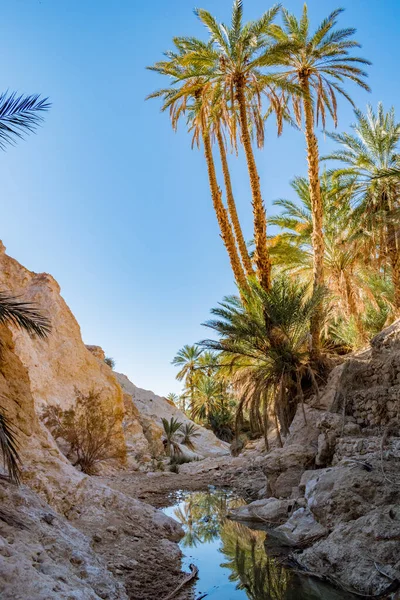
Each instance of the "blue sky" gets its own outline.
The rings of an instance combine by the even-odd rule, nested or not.
[[[2,3],[2,89],[50,96],[53,106],[39,134],[0,155],[2,222],[0,235],[9,253],[31,270],[51,273],[60,283],[63,296],[78,319],[86,343],[101,345],[117,362],[117,369],[127,374],[135,384],[163,394],[180,390],[170,361],[181,346],[201,339],[206,333],[199,323],[208,318],[209,309],[225,295],[234,291],[228,260],[220,239],[210,197],[202,152],[190,150],[190,139],[183,129],[174,135],[166,115],[160,113],[157,101],[144,102],[145,95],[164,84],[157,75],[144,69],[159,59],[174,35],[203,35],[203,30],[193,14],[191,0],[153,0],[147,3],[129,0],[12,0]],[[357,104],[364,109],[367,102],[396,106],[400,86],[398,75],[398,31],[400,20],[400,3],[395,0],[341,0],[346,11],[341,18],[341,26],[356,26],[363,56],[374,61],[370,71],[371,94],[349,87]],[[268,212],[274,199],[290,195],[289,181],[293,176],[307,173],[302,133],[287,129],[279,140],[272,125],[268,127],[265,150],[256,154]],[[243,157],[231,159],[235,195],[246,236],[251,237],[250,195]],[[309,0],[310,18],[315,25],[339,4],[334,0]],[[230,19],[231,0],[198,0],[199,5],[212,11],[220,20]],[[262,0],[245,0],[245,19],[257,17],[269,6]],[[352,120],[352,109],[341,101],[339,129],[345,129]],[[286,7],[298,13],[302,7],[301,0],[286,0]],[[320,135],[322,153],[330,146]]]

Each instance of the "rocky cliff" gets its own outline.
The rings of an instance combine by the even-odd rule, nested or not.
[[[252,466],[259,469],[258,485],[252,487],[259,499],[232,514],[235,519],[261,523],[269,529],[267,545],[288,547],[291,551],[290,563],[303,572],[325,578],[345,590],[351,597],[352,593],[365,597],[388,597],[400,587],[400,320],[374,338],[368,351],[350,357],[333,371],[326,389],[303,410],[299,407],[283,447],[252,458]]]

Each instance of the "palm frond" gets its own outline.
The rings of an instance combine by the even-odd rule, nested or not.
[[[20,460],[18,450],[18,446],[15,431],[5,414],[4,409],[0,409],[0,449],[3,456],[4,466],[6,467],[10,480],[15,483],[20,483]]]
[[[31,334],[34,334],[41,338],[47,337],[51,330],[51,325],[49,319],[40,312],[35,304],[22,301],[17,297],[10,295],[8,292],[0,291],[0,324],[10,323],[26,331]]]
[[[43,115],[51,106],[47,98],[41,98],[38,94],[25,96],[16,94],[16,92],[8,93],[7,92],[0,95],[0,149],[5,150],[8,145],[12,145],[19,139],[23,139],[24,134],[35,132],[37,128],[43,121]]]

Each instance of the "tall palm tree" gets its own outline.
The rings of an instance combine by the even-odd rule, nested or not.
[[[245,241],[240,222],[233,193],[232,185],[226,151],[226,147],[221,126],[220,120],[217,121],[215,133],[219,150],[226,193],[227,205],[229,214],[233,227],[242,263],[247,276],[248,277],[254,276],[254,271],[248,249]]]
[[[36,305],[32,303],[24,302],[4,291],[0,291],[0,324],[5,325],[9,324],[27,332],[40,338],[45,338],[50,332],[51,328],[49,320],[38,311]],[[13,426],[3,409],[0,408],[0,449],[3,456],[4,464],[8,472],[11,481],[18,483],[20,479],[20,473],[17,437]],[[0,353],[2,344],[0,339]]]
[[[307,284],[302,285],[285,278],[276,278],[268,293],[257,282],[251,282],[251,292],[245,296],[245,302],[234,296],[227,297],[219,306],[211,311],[216,318],[204,324],[219,335],[219,340],[206,340],[201,343],[203,347],[220,352],[224,368],[232,376],[232,383],[241,398],[238,408],[238,418],[245,407],[251,411],[263,409],[264,434],[267,434],[269,408],[271,403],[283,434],[286,435],[297,404],[302,400],[301,379],[305,373],[313,377],[310,367],[308,336],[310,319],[321,302],[322,298],[321,293],[317,291],[310,299]]]
[[[219,358],[217,353],[208,351],[204,351],[200,357],[199,357],[197,369],[207,376],[211,377],[216,374],[219,364]]]
[[[207,167],[210,190],[214,208],[224,244],[227,250],[235,280],[240,289],[247,286],[246,279],[237,248],[234,234],[227,210],[223,203],[221,190],[218,184],[212,146],[210,126],[212,107],[212,90],[203,76],[189,64],[185,64],[184,59],[187,53],[186,46],[182,40],[175,39],[175,52],[166,53],[168,60],[158,62],[149,69],[173,79],[170,88],[158,90],[146,98],[163,98],[162,111],[169,109],[173,127],[176,131],[180,117],[186,114],[189,131],[193,133],[193,144],[199,145],[202,139]],[[201,42],[196,41],[203,49],[206,45]],[[232,210],[234,201],[232,196],[230,202]]]
[[[243,0],[234,0],[230,27],[220,23],[206,10],[199,9],[195,12],[210,34],[210,44],[194,49],[186,55],[185,60],[205,76],[214,85],[219,85],[225,94],[225,104],[230,110],[232,131],[235,139],[237,122],[240,128],[240,134],[246,158],[251,187],[254,224],[255,260],[259,280],[265,290],[269,289],[271,282],[271,267],[266,238],[266,214],[262,196],[259,177],[252,145],[251,128],[253,129],[259,146],[263,145],[264,133],[264,121],[262,111],[262,95],[266,96],[272,108],[276,112],[279,133],[281,129],[283,110],[278,86],[287,87],[286,82],[282,81],[276,73],[264,73],[263,67],[279,64],[285,45],[268,43],[271,25],[280,7],[275,6],[263,14],[261,18],[253,22],[243,23]]]
[[[182,381],[184,380],[189,393],[191,409],[193,405],[196,371],[198,367],[198,362],[203,351],[202,349],[195,345],[186,345],[178,351],[172,362],[173,365],[179,367],[180,369],[176,376],[177,381]]]
[[[379,102],[376,114],[370,105],[367,109],[367,113],[363,114],[360,110],[355,110],[356,122],[352,126],[353,133],[329,134],[342,147],[325,158],[340,161],[344,165],[335,171],[336,177],[346,182],[350,181],[356,190],[355,201],[357,214],[362,230],[367,231],[374,241],[379,266],[390,266],[395,295],[395,305],[398,312],[400,311],[400,229],[399,225],[400,203],[400,184],[398,178],[390,176],[391,170],[400,168],[399,153],[400,123],[396,121],[394,109],[386,113],[382,104]]]
[[[351,81],[369,92],[369,86],[364,82],[367,75],[361,67],[370,64],[366,59],[349,55],[351,50],[361,45],[354,40],[355,28],[336,29],[337,19],[343,9],[336,9],[311,33],[306,3],[300,20],[283,8],[283,27],[273,25],[273,35],[278,42],[292,45],[282,57],[282,63],[284,70],[281,76],[289,82],[299,84],[303,93],[301,97],[297,94],[292,96],[295,115],[299,126],[304,112],[308,168],[313,225],[314,281],[314,290],[324,284],[323,266],[324,262],[323,213],[319,176],[319,151],[315,129],[320,117],[324,128],[328,112],[337,126],[337,93],[353,103],[352,99],[341,84],[346,81]],[[316,357],[319,352],[321,322],[322,314],[317,312],[311,325],[313,347]]]

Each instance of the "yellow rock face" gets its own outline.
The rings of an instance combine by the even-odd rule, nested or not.
[[[122,390],[111,370],[102,359],[101,353],[97,352],[98,357],[86,348],[82,340],[80,328],[75,318],[60,293],[60,287],[53,277],[45,273],[38,274],[28,270],[15,260],[6,254],[4,245],[0,243],[0,289],[21,297],[28,302],[34,302],[37,306],[51,321],[52,331],[46,340],[41,340],[15,328],[11,328],[14,351],[27,372],[30,383],[30,391],[36,411],[39,415],[44,406],[56,404],[65,409],[71,407],[75,401],[77,388],[81,393],[86,394],[92,389],[102,392],[102,401],[123,414],[124,407]],[[116,440],[116,444],[125,445],[121,417],[120,434]]]

